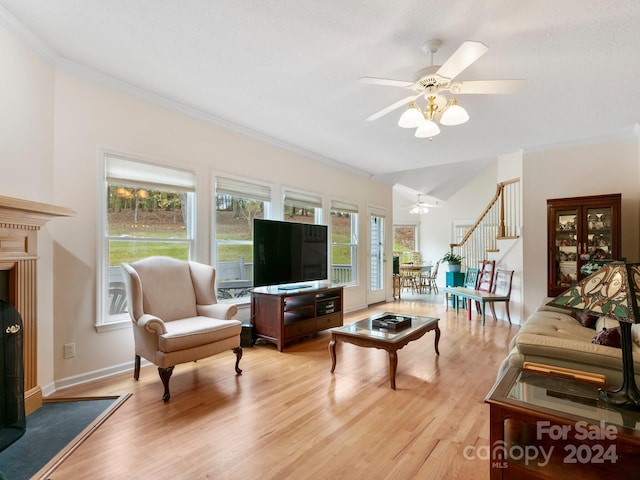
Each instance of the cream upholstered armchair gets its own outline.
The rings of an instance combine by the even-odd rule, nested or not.
[[[239,362],[242,356],[240,344],[241,322],[232,318],[238,311],[234,305],[218,304],[215,291],[215,269],[208,265],[166,257],[155,256],[122,265],[129,311],[133,324],[135,347],[134,379],[139,379],[141,356],[156,365],[164,387],[163,401],[169,400],[169,381],[175,365],[201,359],[231,349],[236,355],[235,371],[240,374]]]

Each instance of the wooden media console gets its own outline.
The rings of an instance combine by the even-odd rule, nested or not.
[[[253,290],[251,296],[251,315],[255,337],[269,341],[275,344],[280,352],[289,343],[313,335],[322,330],[343,325],[343,287],[332,287],[326,284],[318,284],[314,282],[311,286],[292,289],[283,289],[277,286],[259,287]]]

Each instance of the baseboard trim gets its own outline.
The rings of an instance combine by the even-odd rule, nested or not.
[[[26,415],[28,415],[41,407],[43,402],[43,394],[40,385],[32,388],[25,392],[24,396],[25,410]]]
[[[134,360],[127,362],[96,370],[60,379],[54,382],[55,386],[54,391],[55,392],[76,386],[128,372],[132,372],[134,368]],[[142,358],[141,366],[151,365],[150,363]]]

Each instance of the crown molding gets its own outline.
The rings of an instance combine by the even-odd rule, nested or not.
[[[101,72],[65,58],[60,58],[56,66],[57,70],[74,76],[98,85],[175,112],[253,139],[282,149],[341,170],[360,176],[369,178],[371,174],[336,160],[279,139],[248,128],[167,97],[144,89]]]
[[[196,119],[282,149],[355,175],[371,179],[372,173],[348,165],[337,160],[303,148],[285,141],[248,128],[172,99],[141,88],[61,56],[45,42],[30,30],[16,17],[0,4],[0,25],[4,26],[21,41],[38,55],[41,59],[55,70],[70,74],[98,85],[114,90],[132,97]]]
[[[161,107],[224,129],[285,150],[341,170],[370,179],[371,173],[356,168],[336,160],[279,139],[248,128],[180,102],[144,89],[68,59],[61,57],[56,66],[56,70],[69,74],[95,84]]]
[[[4,7],[0,4],[0,25],[2,25],[33,51],[47,64],[54,68],[60,58],[57,52],[39,37],[30,30],[16,17],[12,14]]]

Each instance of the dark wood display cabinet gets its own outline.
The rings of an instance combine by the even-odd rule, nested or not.
[[[548,296],[556,297],[589,274],[581,272],[581,268],[588,263],[620,259],[621,251],[621,194],[600,195],[547,200],[548,234]]]
[[[283,290],[277,286],[261,287],[255,288],[251,294],[251,313],[255,336],[274,343],[280,352],[288,344],[326,329],[343,325],[343,287],[333,287],[320,283],[306,288],[292,289]]]

